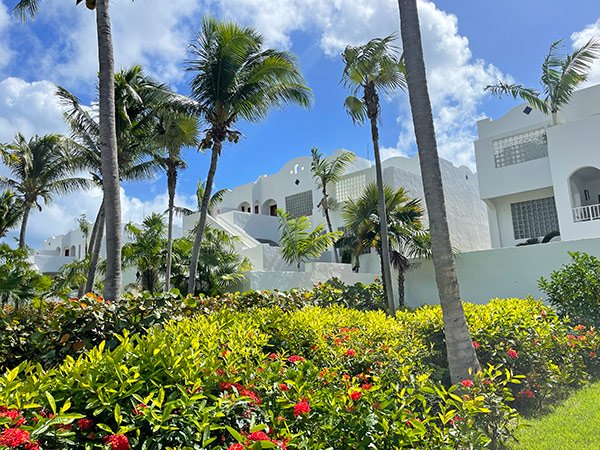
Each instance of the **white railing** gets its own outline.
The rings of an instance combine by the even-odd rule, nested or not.
[[[573,208],[573,218],[574,222],[580,222],[585,221],[596,220],[600,219],[600,204],[591,205],[578,207]]]

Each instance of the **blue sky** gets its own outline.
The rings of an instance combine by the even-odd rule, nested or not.
[[[200,18],[207,13],[257,27],[270,45],[295,52],[316,100],[310,111],[292,107],[272,112],[264,122],[238,126],[245,136],[239,144],[225,147],[215,184],[219,187],[233,187],[278,170],[288,159],[308,153],[314,145],[329,153],[338,148],[348,148],[363,157],[372,156],[369,129],[355,126],[341,107],[347,92],[339,83],[342,67],[339,54],[346,44],[357,44],[399,30],[396,0],[150,0],[112,2],[116,59],[118,68],[140,62],[158,80],[166,82],[186,94],[188,74],[183,71],[187,45],[199,28]],[[483,94],[482,87],[501,78],[537,87],[540,63],[551,41],[563,38],[568,50],[592,36],[600,36],[600,3],[596,0],[543,0],[488,2],[477,0],[421,0],[420,7],[427,65],[441,156],[474,168],[472,141],[476,138],[475,121],[485,116],[497,117],[515,105],[510,99],[496,100]],[[0,141],[9,141],[18,130],[28,134],[66,131],[53,92],[55,82],[73,91],[88,103],[94,99],[95,76],[97,69],[94,18],[85,8],[75,8],[71,0],[44,0],[37,21],[21,24],[10,13],[15,0],[0,0]],[[82,212],[93,218],[100,198],[97,191],[62,198],[33,216],[29,239],[35,247],[48,235],[64,232],[74,226],[73,218]],[[383,100],[380,143],[386,155],[414,155],[415,149],[405,93]],[[165,177],[142,184],[125,184],[123,196],[125,220],[138,220],[151,211],[165,209]],[[187,151],[189,168],[181,177],[178,202],[190,205],[197,180],[206,176],[208,157],[191,150]],[[595,67],[589,83],[600,83],[600,66]]]

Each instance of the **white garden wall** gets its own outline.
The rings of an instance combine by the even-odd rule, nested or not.
[[[522,297],[530,295],[536,298],[544,298],[544,294],[538,290],[537,281],[542,276],[548,278],[551,272],[559,268],[570,260],[568,252],[573,251],[586,252],[600,258],[600,238],[548,243],[528,246],[486,250],[459,254],[455,257],[463,301],[483,304],[493,298]],[[410,306],[418,306],[422,304],[435,304],[439,302],[435,281],[432,260],[419,263],[406,274],[406,286],[405,293],[406,303]],[[361,271],[379,272],[379,260],[377,254],[369,254],[361,257]],[[394,281],[395,293],[397,287]]]

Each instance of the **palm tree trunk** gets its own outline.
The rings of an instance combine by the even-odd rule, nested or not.
[[[398,268],[398,275],[397,279],[398,285],[398,292],[399,298],[398,307],[400,308],[404,308],[405,306],[405,272],[402,268]]]
[[[189,270],[188,293],[194,295],[200,246],[202,239],[206,222],[210,200],[212,192],[212,188],[217,167],[218,159],[222,147],[222,143],[220,140],[216,140],[213,145],[211,159],[211,163],[208,174],[205,188],[200,210],[200,216],[196,231],[196,233]]]
[[[86,278],[85,293],[92,292],[95,279],[101,246],[104,233],[105,215],[105,210],[104,199],[99,209],[94,228],[96,231],[95,236],[90,240],[91,250],[91,257]]]
[[[378,98],[374,88],[365,89],[365,102],[369,111],[369,115],[370,121],[375,160],[377,191],[378,189],[378,205],[380,222],[379,225],[380,230],[381,250],[382,278],[384,290],[384,297],[387,302],[390,316],[394,316],[396,311],[392,286],[389,248],[388,227],[383,182],[382,167],[379,146],[379,134],[377,124]]]
[[[326,188],[323,188],[322,192],[323,198],[322,202],[324,202],[323,207],[324,212],[329,232],[332,233],[333,229],[329,212],[328,200]],[[339,258],[337,250],[334,243],[332,247],[334,259],[334,263],[339,263]]]
[[[89,242],[86,248],[86,255],[91,254],[94,248],[94,243],[95,243],[99,225],[101,212],[103,211],[103,204],[104,202],[102,201],[95,219],[93,227],[92,226],[92,231]]]
[[[96,0],[99,67],[99,125],[101,160],[105,207],[106,235],[106,251],[107,255],[106,274],[103,296],[108,300],[114,301],[120,299],[121,283],[121,217],[120,194],[119,172],[117,150],[114,93],[114,60],[111,29],[109,10],[109,0]]]
[[[26,231],[27,227],[28,219],[32,205],[29,201],[24,206],[20,231],[19,242],[18,248],[25,248],[26,242]]]
[[[432,113],[426,78],[416,0],[399,0],[401,31],[405,61],[407,82],[414,127],[419,154],[426,205],[429,217],[433,262],[443,315],[448,361],[452,383],[470,377],[481,368],[470,335],[463,309],[447,221],[444,196]]]
[[[173,228],[174,203],[174,199],[176,191],[177,175],[176,167],[169,166],[167,172],[168,196],[168,228],[167,251],[167,255],[165,279],[165,292],[170,291],[170,283],[172,259]]]

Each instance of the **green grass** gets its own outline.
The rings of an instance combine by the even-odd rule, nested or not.
[[[577,392],[560,405],[550,414],[534,419],[527,420],[517,434],[519,443],[512,446],[511,450],[600,450],[600,381]]]

